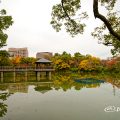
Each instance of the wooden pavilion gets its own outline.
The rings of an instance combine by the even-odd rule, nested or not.
[[[52,61],[48,60],[44,58],[42,58],[37,61],[36,62],[36,69],[37,71],[36,72],[37,78],[39,81],[40,77],[41,79],[42,73],[46,73],[44,74],[49,77],[50,80],[51,78],[51,72],[55,70],[53,68],[52,65]]]
[[[50,69],[51,67],[51,63],[53,62],[44,58],[42,58],[37,61],[36,62],[36,68],[45,69]]]

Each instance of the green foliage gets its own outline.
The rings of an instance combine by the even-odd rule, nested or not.
[[[0,99],[4,101],[8,99],[7,98],[12,94],[6,93],[1,93],[0,95]]]
[[[101,3],[101,6],[106,8],[106,12],[107,14],[108,15],[104,16],[99,13],[99,8],[95,6],[93,6],[93,9],[95,9],[95,11],[93,11],[94,16],[101,20],[104,24],[101,26],[96,27],[94,31],[91,35],[98,39],[99,43],[101,43],[107,46],[113,46],[113,48],[111,51],[112,54],[115,55],[119,54],[120,52],[120,17],[119,18],[120,14],[119,11],[116,10],[115,7],[117,5],[117,1],[119,0],[110,0],[112,1],[106,0],[93,0],[93,3]],[[82,12],[81,0],[61,0],[61,3],[59,4],[54,5],[52,9],[52,15],[51,13],[52,18],[51,23],[52,27],[58,32],[61,30],[62,26],[65,26],[66,32],[70,33],[70,34],[72,37],[78,34],[83,34],[85,26],[84,19],[88,18],[87,12],[86,11]],[[119,37],[115,37],[118,36],[119,36]],[[108,31],[109,29],[109,33]],[[95,7],[97,8],[94,8]]]
[[[7,112],[7,105],[3,103],[0,103],[0,117],[3,117]]]
[[[74,58],[73,56],[74,62],[74,67],[78,67],[80,62],[81,61],[87,57],[83,55],[78,52],[77,52],[75,53],[74,54]]]
[[[2,102],[1,101],[0,104],[0,117],[3,117],[7,112],[7,105],[3,103],[3,101],[7,100],[7,99],[11,94],[6,92],[4,93],[0,93],[0,100],[2,100]]]
[[[8,52],[4,50],[0,50],[0,66],[7,66],[11,65],[11,62],[9,58],[9,53]]]
[[[7,13],[6,10],[4,10],[4,9],[0,11],[0,48],[3,48],[1,47],[6,46],[6,42],[8,37],[7,34],[4,33],[5,30],[9,28],[9,26],[11,26],[13,22],[12,19],[12,17],[11,16],[7,16],[6,13]]]
[[[58,5],[53,6],[52,11],[52,18],[51,23],[53,28],[58,32],[61,30],[62,25],[64,25],[66,30],[66,32],[68,32],[73,36],[79,34],[77,33],[81,33],[82,34],[84,30],[85,24],[81,22],[81,19],[87,18],[88,17],[86,13],[87,12],[84,12],[78,15],[80,19],[76,19],[75,17],[77,16],[76,12],[78,11],[81,6],[80,5],[80,0],[62,0],[64,1],[60,4],[56,4]]]
[[[95,28],[94,32],[92,32],[92,37],[93,35],[95,39],[96,38],[100,41],[98,42],[108,46],[113,46],[112,50],[111,48],[111,53],[114,55],[116,55],[120,53],[120,41],[112,35],[107,32],[106,34],[107,28],[104,24],[100,26]],[[117,17],[120,15],[116,12],[112,12],[114,13],[108,13],[107,18],[111,24],[114,30],[118,33],[120,33],[120,23],[119,25],[120,21],[120,17]]]
[[[0,50],[0,56],[3,57],[9,57],[9,53],[5,50]]]
[[[70,71],[75,72],[77,72],[79,69],[77,67],[73,68],[74,67],[70,68]]]
[[[36,58],[30,57],[26,57],[28,58],[21,58],[20,60],[20,64],[33,66],[34,64],[35,66]]]

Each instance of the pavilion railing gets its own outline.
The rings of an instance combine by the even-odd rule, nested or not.
[[[45,66],[41,67],[37,66],[39,67],[29,66],[0,66],[0,71],[22,71],[26,70],[31,71],[38,70],[42,69],[40,70],[45,69],[54,69],[53,66]]]

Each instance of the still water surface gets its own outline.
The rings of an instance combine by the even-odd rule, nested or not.
[[[60,76],[62,77],[56,77],[56,80],[44,82],[23,82],[11,83],[13,82],[8,83],[2,82],[4,83],[0,83],[0,120],[120,120],[120,111],[106,112],[104,110],[106,107],[111,106],[120,107],[120,87],[119,80],[116,85],[112,82],[97,83],[91,82],[93,83],[86,83],[76,82],[72,79],[71,81],[70,77],[64,76]]]

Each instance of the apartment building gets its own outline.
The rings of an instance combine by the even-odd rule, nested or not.
[[[8,48],[8,51],[10,55],[10,57],[18,57],[16,56],[23,57],[28,57],[28,50],[25,46],[25,48]]]
[[[49,52],[38,52],[36,55],[37,60],[38,59],[43,58],[47,59],[51,59],[51,58],[53,55],[53,53]]]

